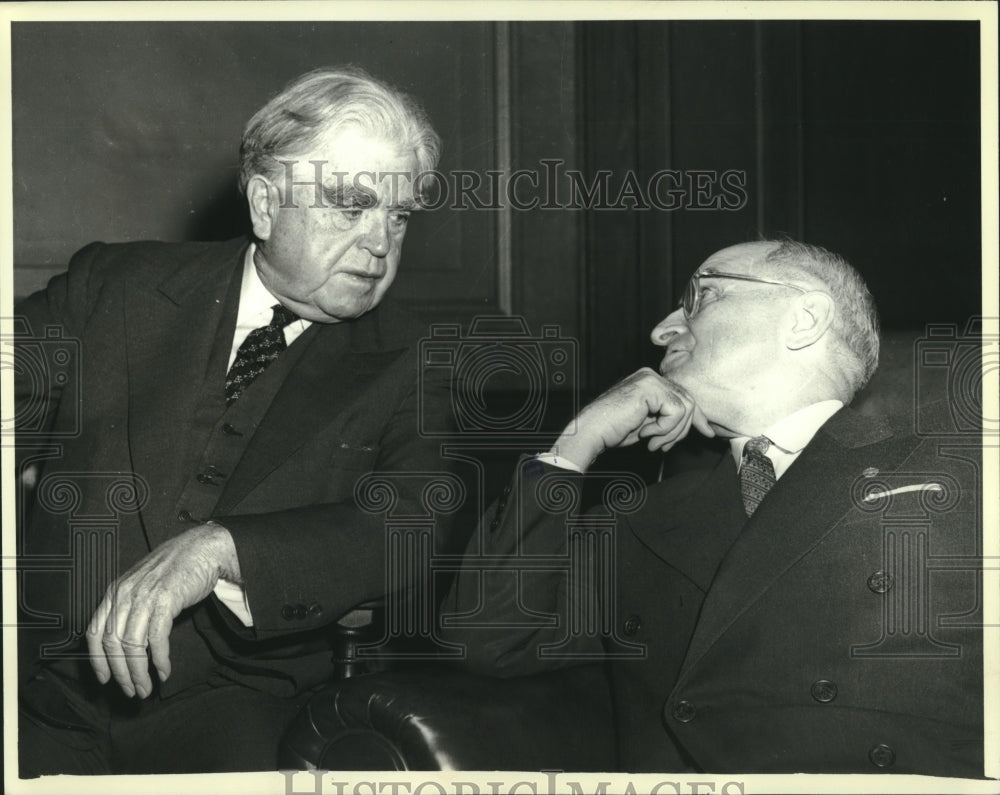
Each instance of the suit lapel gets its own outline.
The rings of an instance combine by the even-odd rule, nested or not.
[[[775,486],[736,539],[722,562],[704,604],[684,665],[684,672],[694,665],[723,633],[772,586],[777,579],[819,543],[853,506],[852,484],[869,467],[884,472],[896,469],[915,445],[915,440],[894,438],[884,425],[863,418],[848,409],[842,409],[824,426]]]
[[[643,511],[626,519],[637,538],[649,549],[687,577],[703,591],[707,591],[723,556],[742,527],[746,519],[737,488],[737,474],[733,456],[726,451],[713,470],[687,474],[650,487],[647,494],[647,502]]]
[[[231,345],[238,299],[240,269],[245,242],[240,241],[209,249],[186,263],[157,285],[128,282],[124,297],[127,366],[129,382],[129,440],[134,471],[151,485],[150,510],[156,510],[173,492],[160,485],[182,483],[186,444],[180,443],[195,411],[215,347]],[[136,264],[137,281],[145,269]]]
[[[255,432],[216,507],[216,514],[226,514],[269,474],[345,410],[361,394],[373,394],[372,383],[405,351],[405,346],[383,340],[377,332],[379,320],[378,312],[372,312],[355,321],[328,325],[314,324],[301,339],[304,346]]]

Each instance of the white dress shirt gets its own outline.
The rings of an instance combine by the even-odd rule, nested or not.
[[[227,366],[227,371],[232,365],[240,346],[253,330],[267,325],[271,322],[273,314],[272,308],[278,301],[267,289],[261,281],[254,265],[255,244],[251,243],[245,255],[238,313],[234,338]],[[310,321],[299,319],[284,327],[285,345],[289,345],[311,325]]]
[[[772,443],[765,454],[770,459],[774,469],[776,479],[780,479],[825,422],[844,406],[840,400],[828,400],[809,405],[785,417],[763,431],[762,435],[768,438]],[[730,439],[731,448],[738,470],[741,465],[743,448],[751,437],[743,436]]]
[[[255,244],[251,243],[245,255],[240,293],[240,298],[235,333],[226,371],[232,366],[240,346],[253,330],[270,324],[273,314],[273,307],[278,301],[261,282],[254,263]],[[248,628],[254,625],[245,590],[241,585],[220,578],[214,589],[215,594]],[[284,327],[285,345],[290,345],[311,325],[310,321],[299,319]]]

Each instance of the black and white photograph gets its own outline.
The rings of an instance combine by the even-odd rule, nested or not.
[[[762,3],[81,3],[15,3],[0,12],[6,177],[0,215],[5,792],[161,792],[302,795],[864,792],[1000,793],[1000,637],[997,5],[984,2]]]

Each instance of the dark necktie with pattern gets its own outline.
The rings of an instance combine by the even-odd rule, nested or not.
[[[768,492],[772,488],[776,481],[773,464],[765,454],[772,442],[766,437],[761,436],[747,440],[743,450],[740,471],[740,488],[744,507],[748,517],[752,515]]]
[[[272,307],[273,315],[270,324],[253,330],[241,344],[226,378],[226,397],[227,407],[237,400],[242,393],[286,347],[283,328],[298,318],[281,304]]]

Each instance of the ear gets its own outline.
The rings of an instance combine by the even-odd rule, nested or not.
[[[833,298],[824,292],[807,292],[797,298],[791,316],[791,324],[786,334],[785,343],[790,350],[799,350],[813,345],[825,335],[833,321],[835,309]]]
[[[264,176],[256,174],[247,182],[246,192],[253,233],[258,240],[266,240],[270,238],[280,207],[280,198],[277,188]]]

